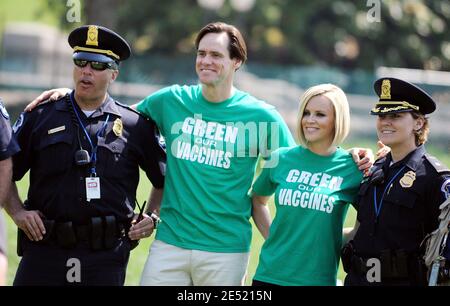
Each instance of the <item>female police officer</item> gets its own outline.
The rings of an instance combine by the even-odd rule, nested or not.
[[[344,285],[417,285],[426,284],[426,270],[421,259],[423,250],[419,249],[424,236],[436,228],[438,223],[439,206],[445,199],[444,191],[449,183],[449,170],[435,158],[427,154],[424,146],[429,130],[429,123],[425,115],[433,112],[436,107],[431,97],[421,89],[410,83],[394,78],[381,78],[374,83],[374,88],[380,99],[370,114],[377,115],[377,133],[380,140],[391,148],[391,153],[375,162],[370,175],[361,185],[357,205],[359,227],[352,242],[344,248],[342,253],[344,268],[348,274]]]

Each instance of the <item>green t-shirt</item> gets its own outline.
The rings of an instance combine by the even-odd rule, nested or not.
[[[348,152],[339,147],[334,154],[327,156],[320,156],[302,147],[297,146],[292,148],[283,148],[273,152],[272,157],[277,157],[279,161],[277,167],[264,169],[252,187],[252,193],[263,196],[269,196],[275,192],[276,215],[270,228],[269,235],[262,247],[259,260],[259,264],[254,278],[260,281],[282,285],[335,285],[342,239],[342,232],[343,224],[348,208],[348,203],[353,203],[362,179],[362,175]]]
[[[165,138],[167,150],[167,167],[165,187],[161,208],[161,222],[155,238],[179,247],[214,252],[248,252],[251,240],[251,200],[247,194],[252,182],[258,155],[269,157],[271,151],[284,146],[295,145],[292,136],[278,112],[272,106],[260,101],[244,92],[236,90],[232,97],[219,103],[211,103],[204,99],[201,92],[201,85],[189,86],[174,85],[163,89],[146,98],[138,104],[138,111],[154,120]]]

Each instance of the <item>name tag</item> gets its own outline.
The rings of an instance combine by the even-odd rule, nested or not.
[[[87,201],[90,201],[92,199],[99,199],[101,198],[100,193],[100,178],[98,177],[87,177],[86,180],[86,195]]]
[[[65,126],[64,125],[59,127],[58,127],[48,130],[48,133],[49,135],[55,133],[65,130]]]

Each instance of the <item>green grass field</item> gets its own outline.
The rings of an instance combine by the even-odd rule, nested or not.
[[[154,235],[151,237],[141,241],[138,247],[132,251],[128,267],[126,281],[126,285],[138,285],[141,272],[148,254],[150,244],[153,240]],[[8,280],[9,285],[12,283],[19,260],[15,252],[16,248],[16,229],[15,225],[8,216],[5,216],[8,233],[8,257],[9,261]],[[246,284],[250,284],[257,266],[259,254],[263,241],[262,237],[253,225],[253,236],[251,248],[250,264],[248,270],[248,276]],[[140,203],[147,199],[151,186],[145,175],[141,174],[141,181],[138,188],[138,199]],[[447,165],[450,165],[450,157],[448,153],[434,148],[431,146],[426,147],[430,153],[434,155]],[[26,198],[26,193],[28,186],[28,176],[25,176],[23,180],[18,183],[19,191],[22,199]],[[344,227],[349,227],[353,226],[356,214],[354,209],[350,207]],[[356,142],[361,147],[371,147],[374,151],[376,147],[363,142]],[[343,280],[345,273],[340,266],[338,274],[338,278]],[[272,201],[270,207],[273,217],[274,213],[274,206]],[[348,144],[343,147],[353,147],[353,144]],[[2,213],[7,214],[2,211]]]

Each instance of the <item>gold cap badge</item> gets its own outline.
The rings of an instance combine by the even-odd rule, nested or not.
[[[382,83],[381,88],[381,92],[380,99],[391,99],[391,85],[390,80],[383,80]]]
[[[122,135],[123,127],[123,125],[121,119],[118,118],[114,121],[113,126],[113,131],[115,135],[119,137],[120,136]]]
[[[86,45],[94,46],[98,46],[98,28],[95,26],[89,26],[88,30],[87,35]]]
[[[404,174],[404,175],[400,180],[400,185],[404,188],[410,188],[413,184],[416,178],[416,173],[412,171],[408,171],[408,172]]]

